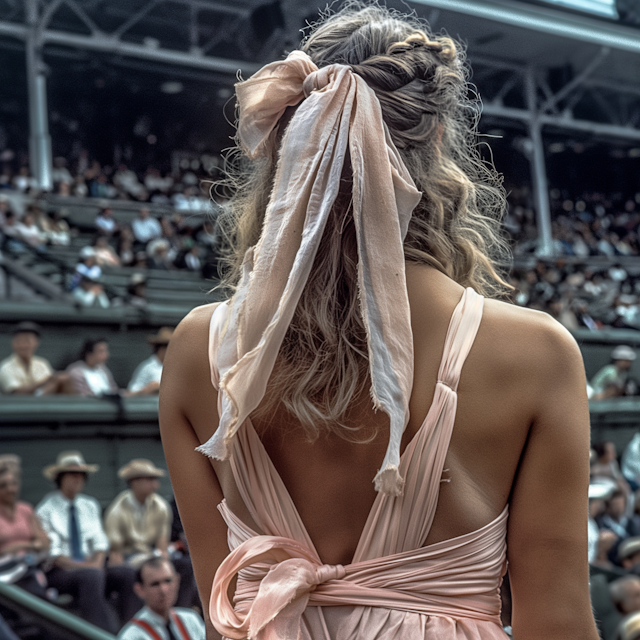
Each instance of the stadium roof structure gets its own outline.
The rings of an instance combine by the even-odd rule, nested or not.
[[[552,250],[541,128],[577,131],[606,138],[640,141],[640,28],[615,20],[552,6],[544,0],[414,0],[410,3],[388,0],[387,5],[404,11],[409,5],[419,17],[427,19],[435,31],[443,30],[464,42],[473,70],[473,80],[483,98],[483,116],[500,121],[514,121],[527,128],[531,142],[530,157],[544,254]],[[171,66],[177,75],[197,72],[200,78],[231,79],[240,70],[245,77],[265,63],[298,46],[301,28],[318,16],[318,0],[92,0],[0,0],[0,47],[19,40],[25,43],[30,102],[32,172],[45,189],[50,183],[50,147],[47,124],[45,59],[56,56],[69,56],[75,51],[107,53],[111,60],[137,59],[138,65]]]

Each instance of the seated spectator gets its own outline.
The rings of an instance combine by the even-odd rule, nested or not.
[[[43,574],[37,567],[38,559],[42,559],[49,549],[49,539],[33,509],[28,503],[19,501],[21,475],[19,459],[16,455],[17,464],[6,460],[0,460],[0,557],[10,554],[17,560],[25,563],[25,574],[12,583],[42,598],[46,598],[46,582]]]
[[[135,459],[120,469],[118,476],[129,484],[129,489],[121,493],[108,508],[105,515],[105,530],[110,541],[111,549],[109,563],[113,565],[125,563],[135,567],[145,558],[154,552],[169,558],[169,545],[172,523],[172,510],[170,505],[157,494],[159,487],[159,478],[165,475],[164,471],[155,467],[151,461],[144,459]],[[178,599],[179,606],[191,606],[197,603],[197,589],[189,556],[172,549],[172,559],[181,578]]]
[[[105,512],[105,531],[109,539],[110,547],[109,564],[116,566],[124,563],[136,566],[154,550],[167,557],[172,515],[170,506],[157,492],[159,488],[158,478],[165,476],[165,472],[154,465],[149,459],[134,459],[120,469],[117,475],[127,483],[129,488],[118,495]]]
[[[29,395],[41,395],[57,393],[69,393],[71,389],[68,376],[60,372],[54,372],[49,362],[45,359],[34,355],[40,343],[41,330],[39,326],[32,322],[25,321],[18,324],[13,331],[12,343],[13,354],[9,357],[0,362],[0,388],[4,394]]]
[[[76,265],[75,272],[71,280],[70,289],[72,291],[79,285],[83,276],[95,282],[99,281],[102,275],[102,269],[97,263],[94,247],[85,246],[80,250],[80,262]]]
[[[159,238],[148,243],[147,250],[147,266],[152,269],[169,270],[173,265],[173,258],[175,254],[171,255],[169,242],[163,238]]]
[[[621,571],[611,560],[611,556],[619,541],[617,535],[613,532],[607,529],[601,529],[598,536],[596,557],[590,564],[601,569],[604,569],[610,572]]]
[[[616,481],[622,489],[629,491],[629,486],[620,469],[617,459],[617,452],[615,443],[611,441],[604,441],[593,443],[592,448],[597,458],[591,463],[590,474],[592,477],[605,478],[610,478]]]
[[[92,307],[109,308],[110,304],[110,300],[107,296],[101,283],[97,282],[89,277],[81,276],[79,285],[74,288],[72,292],[73,298],[83,307]]]
[[[114,249],[109,244],[107,236],[103,235],[98,235],[95,240],[93,248],[97,264],[101,267],[105,266],[110,267],[116,267],[120,266],[120,259]]]
[[[65,219],[66,215],[66,210],[54,210],[49,212],[44,224],[44,232],[48,243],[57,246],[67,246],[70,244],[71,232],[69,225]]]
[[[156,335],[149,336],[147,340],[153,348],[154,352],[151,356],[140,364],[135,370],[127,388],[128,395],[149,395],[158,393],[161,379],[164,357],[165,357],[168,345],[173,333],[173,329],[169,327],[162,327]]]
[[[135,573],[129,566],[105,567],[105,559],[109,544],[101,523],[101,509],[97,500],[81,493],[89,475],[98,471],[98,465],[88,465],[79,451],[67,451],[59,454],[56,463],[46,467],[43,472],[46,478],[56,483],[57,490],[47,495],[37,507],[36,511],[51,542],[50,553],[53,565],[47,574],[48,584],[63,594],[72,594],[74,602],[84,619],[107,631],[114,632],[131,618],[140,605],[133,591]],[[113,593],[118,595],[118,612],[120,624],[115,624],[110,615],[108,600]]]
[[[590,563],[594,563],[598,557],[599,550],[602,551],[600,543],[601,534],[600,529],[597,523],[604,514],[606,502],[618,488],[617,483],[611,478],[603,477],[605,478],[594,478],[590,481],[588,494],[589,504],[588,533],[588,558]],[[611,533],[615,542],[618,538],[608,530],[603,533]],[[603,559],[610,564],[610,562],[606,557],[607,549]]]
[[[168,638],[172,640],[179,638],[186,640],[205,640],[205,626],[201,617],[192,610],[175,606],[178,590],[178,576],[170,561],[162,557],[152,557],[141,565],[136,574],[135,592],[146,604],[123,629],[118,636],[118,640],[156,640]]]
[[[200,257],[200,248],[194,244],[186,253],[183,259],[185,268],[190,271],[197,272],[201,271],[202,267],[202,261]]]
[[[18,221],[14,212],[10,209],[5,212],[5,220],[2,229],[3,237],[3,248],[11,252],[17,254],[26,252],[26,246],[19,236],[18,227]]]
[[[45,251],[46,237],[44,233],[37,225],[33,213],[27,213],[24,217],[22,221],[16,223],[15,227],[17,238],[27,245],[39,251]]]
[[[67,160],[63,157],[56,157],[53,161],[53,166],[51,174],[51,178],[55,186],[58,187],[62,184],[69,186],[73,181],[71,174],[67,168]]]
[[[114,218],[112,209],[108,207],[104,207],[100,211],[94,222],[96,228],[98,232],[108,237],[110,237],[117,233],[119,227],[117,222]]]
[[[147,255],[145,251],[137,251],[134,258],[134,262],[132,266],[137,269],[146,270],[148,266],[147,261]]]
[[[16,189],[21,192],[26,192],[33,188],[37,188],[38,184],[36,180],[30,176],[29,167],[24,166],[19,169],[18,173],[13,179],[13,184]]]
[[[81,353],[80,360],[70,365],[67,370],[76,394],[84,396],[118,395],[119,390],[111,373],[106,364],[109,358],[109,352],[107,340],[102,338],[88,340],[84,343]]]
[[[135,273],[131,275],[127,291],[128,296],[127,298],[127,302],[134,307],[143,308],[147,306],[146,289],[147,276],[143,273]]]
[[[152,240],[161,237],[162,231],[160,224],[157,219],[151,216],[148,207],[141,207],[138,217],[133,220],[131,225],[135,240],[135,241],[141,245],[145,245]]]
[[[605,512],[598,520],[598,524],[601,529],[606,529],[611,531],[617,536],[619,543],[630,537],[633,533],[630,529],[631,520],[627,515],[627,496],[621,489],[616,489],[605,503]]]
[[[135,260],[135,255],[133,246],[134,240],[133,232],[129,226],[126,226],[122,228],[119,236],[118,251],[119,258],[122,266],[131,266]]]
[[[624,345],[620,345],[613,350],[611,354],[612,363],[599,370],[591,381],[591,386],[593,389],[593,400],[599,400],[625,395],[625,386],[627,382],[629,370],[636,358],[636,354],[631,347]]]
[[[139,181],[137,176],[134,171],[130,170],[125,164],[120,164],[113,177],[114,185],[120,189],[123,192],[135,198],[139,197],[144,190],[144,186]]]
[[[85,181],[84,176],[78,175],[75,179],[72,188],[72,192],[74,196],[83,198],[89,196],[89,190]]]

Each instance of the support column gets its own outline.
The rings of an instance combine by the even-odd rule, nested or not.
[[[531,152],[529,157],[534,198],[534,202],[536,209],[538,232],[538,247],[537,254],[541,256],[550,256],[554,254],[549,199],[543,141],[541,131],[542,127],[539,117],[537,106],[534,70],[530,66],[527,70],[525,77],[525,89],[528,109],[530,113],[529,127],[529,135],[531,142]]]
[[[37,0],[26,0],[25,5],[28,29],[26,40],[26,62],[29,108],[29,126],[30,130],[29,143],[30,170],[32,175],[36,180],[40,189],[47,190],[52,189],[52,160],[51,139],[49,134],[45,68],[42,58],[42,49],[38,36],[38,5]]]

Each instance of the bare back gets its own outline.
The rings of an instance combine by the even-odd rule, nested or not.
[[[519,576],[537,570],[541,575],[540,589],[547,580],[539,570],[540,558],[529,557],[533,547],[547,549],[563,538],[562,557],[549,562],[566,564],[566,552],[571,549],[570,572],[574,575],[585,570],[586,563],[578,560],[582,549],[586,558],[586,537],[580,528],[586,529],[586,505],[571,504],[587,483],[588,412],[581,359],[573,340],[547,315],[486,299],[480,328],[461,375],[455,424],[444,467],[436,516],[424,545],[452,538],[479,529],[494,519],[510,502],[509,552],[516,603],[532,596]],[[375,497],[372,480],[381,463],[388,439],[388,419],[384,413],[371,410],[368,395],[354,405],[345,424],[360,427],[363,439],[376,434],[369,443],[351,443],[335,436],[326,436],[311,444],[291,415],[275,414],[267,423],[254,420],[254,426],[283,481],[323,562],[349,564]],[[190,426],[196,444],[206,441],[217,427],[216,392],[210,382],[207,355],[208,326],[212,311],[210,306],[194,311],[179,336],[180,353],[173,342],[163,380],[161,423],[171,473],[188,458],[199,470],[205,467],[185,446],[184,453],[169,454],[174,437],[176,415],[181,414]],[[415,375],[410,406],[411,418],[403,438],[403,449],[420,428],[432,402],[449,321],[464,289],[434,269],[408,264],[407,279],[415,353]],[[216,476],[208,475],[213,501],[224,497],[231,510],[250,526],[258,531],[239,495],[228,462],[212,461]],[[179,506],[188,515],[192,508],[185,489],[176,488]],[[225,532],[223,524],[213,543],[217,554],[224,558]],[[565,486],[565,493],[556,505],[548,483]],[[582,592],[575,598],[588,608],[588,594]],[[545,494],[545,505],[535,505],[536,492]],[[197,575],[202,590],[210,576]],[[549,447],[557,448],[564,468]],[[549,529],[549,520],[555,519],[557,530]]]

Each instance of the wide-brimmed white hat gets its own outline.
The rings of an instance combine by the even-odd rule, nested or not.
[[[165,471],[156,467],[153,462],[147,459],[135,459],[132,460],[121,468],[118,473],[119,478],[128,481],[138,478],[159,477],[165,477]]]
[[[100,469],[98,465],[86,463],[81,452],[77,451],[64,451],[59,454],[55,464],[44,467],[43,474],[48,480],[54,480],[61,473],[70,472],[94,473]]]
[[[633,362],[637,358],[635,351],[629,346],[625,345],[621,345],[612,350],[611,357],[614,360],[624,360]]]
[[[596,477],[591,479],[588,490],[588,495],[589,499],[602,499],[606,500],[611,496],[618,486],[616,482],[610,478],[606,477]]]

